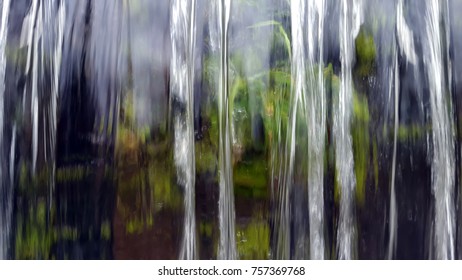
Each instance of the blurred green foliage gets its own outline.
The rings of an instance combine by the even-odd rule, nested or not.
[[[265,260],[269,258],[270,250],[270,233],[269,224],[265,221],[260,218],[254,217],[247,225],[239,227],[237,230],[237,249],[240,260]]]
[[[369,32],[364,29],[366,28],[361,27],[360,31],[355,41],[356,52],[357,68],[357,72],[360,77],[365,77],[370,76],[373,72],[375,66],[376,54],[376,47],[373,36]]]

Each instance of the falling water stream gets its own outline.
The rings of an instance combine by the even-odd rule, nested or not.
[[[325,250],[324,237],[324,197],[323,193],[324,179],[324,155],[326,124],[326,102],[323,71],[324,67],[323,58],[324,23],[325,13],[325,0],[308,1],[308,49],[308,88],[309,88],[306,106],[307,115],[309,155],[308,188],[310,231],[310,255],[311,259],[324,259]]]
[[[353,170],[354,164],[352,145],[352,138],[350,134],[350,127],[352,103],[353,94],[352,69],[354,57],[354,38],[358,35],[361,17],[360,12],[361,7],[359,1],[355,0],[343,0],[341,4],[340,29],[340,55],[342,63],[341,82],[341,86],[337,103],[334,108],[334,124],[333,131],[335,136],[336,164],[341,195],[340,208],[340,213],[337,240],[338,254],[339,259],[350,259],[354,258],[355,250],[355,232],[354,205],[355,179]]]
[[[450,94],[451,88],[448,82],[448,70],[444,67],[448,52],[448,40],[443,40],[448,33],[441,31],[441,23],[443,18],[447,17],[447,1],[434,1],[430,0],[426,2],[427,6],[427,12],[425,33],[428,46],[428,56],[425,56],[424,61],[430,85],[430,96],[432,131],[432,143],[433,147],[432,156],[432,190],[435,198],[434,229],[434,257],[438,259],[455,259],[455,254],[454,239],[455,223],[453,195],[454,193],[454,176],[455,172],[454,165],[455,160],[454,158],[455,152],[453,136],[452,105],[450,99]],[[443,31],[448,27],[444,25]]]
[[[462,65],[462,24],[452,7],[461,7],[460,0],[390,1],[368,0],[218,0],[182,0],[160,1],[138,0],[16,0],[2,0],[1,5],[0,34],[0,259],[409,259],[456,259],[460,253],[460,172],[462,77],[457,71]]]
[[[0,193],[3,200],[0,209],[0,227],[2,230],[0,236],[0,259],[7,259],[9,237],[11,228],[12,198],[11,184],[9,187],[4,180],[4,165],[3,158],[0,162]],[[0,31],[0,150],[3,146],[4,114],[5,82],[6,60],[6,53],[7,31],[9,14],[10,0],[6,0],[2,2],[2,13]]]
[[[219,219],[220,237],[218,251],[218,259],[237,259],[237,254],[235,244],[235,216],[233,186],[232,171],[231,128],[232,112],[230,108],[228,77],[228,37],[231,6],[231,0],[221,0],[216,4],[217,8],[216,14],[219,28],[219,38],[213,38],[219,40],[220,51],[220,69],[219,78],[218,101],[219,135],[219,153],[218,157],[219,163],[219,199],[218,203],[219,207]]]
[[[172,2],[171,30],[172,44],[172,57],[171,80],[170,89],[172,94],[173,102],[177,103],[182,108],[174,112],[174,116],[175,144],[174,156],[178,171],[178,176],[179,184],[184,186],[184,199],[185,209],[184,230],[182,243],[181,256],[182,259],[196,259],[196,234],[194,190],[195,184],[194,139],[194,119],[193,91],[194,75],[193,71],[194,65],[194,41],[195,1],[185,1],[181,0]]]
[[[396,249],[397,243],[396,244],[397,224],[397,213],[396,196],[395,183],[397,163],[397,139],[398,135],[399,123],[399,85],[398,62],[398,54],[395,46],[394,52],[395,58],[393,62],[393,67],[390,68],[390,88],[389,86],[390,96],[392,91],[394,92],[394,129],[392,165],[390,187],[390,212],[389,216],[390,221],[389,232],[388,259],[392,259]]]

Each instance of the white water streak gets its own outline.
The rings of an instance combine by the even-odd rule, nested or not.
[[[219,202],[219,220],[220,236],[218,254],[219,259],[237,259],[235,228],[235,212],[233,186],[233,178],[231,144],[232,111],[230,110],[228,78],[228,34],[231,6],[231,0],[222,0],[217,3],[218,12],[217,15],[219,19],[220,51],[220,58],[221,56],[218,98],[219,120],[219,183],[220,187]]]
[[[171,74],[171,82],[170,86],[173,97],[181,104],[185,106],[184,112],[179,112],[174,115],[174,129],[175,133],[174,142],[175,147],[174,154],[175,163],[177,167],[177,175],[178,183],[184,187],[184,230],[181,247],[180,259],[193,259],[197,258],[196,237],[195,206],[195,183],[194,120],[194,111],[193,106],[194,94],[193,90],[194,84],[194,55],[195,33],[195,1],[185,0],[175,0],[172,2],[171,31],[172,49]]]
[[[12,196],[11,189],[3,183],[3,162],[0,162],[0,197],[1,201],[0,208],[0,259],[4,259],[7,258],[8,248],[8,244],[10,239],[11,223]],[[2,13],[0,31],[0,150],[3,150],[4,113],[5,78],[6,64],[6,50],[8,26],[10,7],[10,0],[4,0],[2,3]]]
[[[42,34],[42,21],[40,16],[42,6],[38,0],[33,0],[31,8],[24,20],[21,33],[21,46],[27,45],[28,48],[25,74],[28,75],[32,66],[32,86],[31,107],[32,139],[32,172],[35,172],[36,163],[38,151],[38,92],[38,57],[39,39]],[[26,99],[24,95],[23,100]]]
[[[358,34],[361,21],[361,6],[359,0],[342,0],[341,6],[340,27],[340,48],[342,69],[341,72],[341,85],[337,103],[334,107],[334,119],[333,130],[335,143],[336,161],[336,167],[338,174],[338,181],[341,193],[337,239],[337,257],[340,259],[353,259],[355,251],[355,220],[354,199],[356,180],[354,174],[354,162],[352,144],[352,139],[350,133],[350,126],[353,94],[352,67],[354,60],[354,40]]]
[[[290,220],[295,219],[290,210],[292,206],[291,200],[293,185],[293,179],[296,144],[296,136],[297,118],[298,104],[300,101],[306,111],[306,97],[307,93],[306,68],[305,35],[307,8],[305,0],[293,0],[291,4],[292,36],[292,69],[291,67],[292,83],[291,94],[293,97],[290,104],[290,115],[288,131],[291,135],[287,136],[289,151],[288,158],[289,162],[285,164],[287,169],[284,188],[287,193],[284,200],[285,206],[285,217],[284,226],[288,229]],[[294,247],[293,257],[297,259],[302,259],[307,257],[305,253],[306,242],[303,230],[301,233],[289,234],[286,233],[286,238],[285,242],[286,250],[290,248],[290,243],[294,243]],[[294,236],[294,240],[291,242],[290,236]]]
[[[390,82],[389,89],[390,93],[394,88],[394,133],[393,152],[391,176],[390,189],[391,190],[390,197],[389,222],[389,231],[388,254],[388,259],[392,259],[394,255],[396,249],[397,243],[396,239],[397,233],[397,214],[396,193],[395,189],[396,173],[397,142],[398,140],[399,118],[399,75],[398,54],[395,45],[394,50],[394,61],[390,70]]]
[[[48,22],[47,28],[54,28],[56,36],[54,39],[55,43],[54,53],[53,54],[51,63],[52,67],[52,87],[51,98],[49,106],[49,116],[48,120],[50,133],[48,141],[50,145],[50,154],[48,159],[51,163],[50,183],[49,200],[51,209],[52,197],[55,187],[57,140],[57,127],[58,121],[57,116],[59,88],[59,82],[62,57],[62,49],[64,38],[64,31],[66,19],[66,7],[64,1],[61,1],[56,16],[54,16],[52,12],[54,11],[53,7],[56,3],[55,0],[49,0],[48,5],[49,11],[50,13],[45,17]]]
[[[409,63],[416,65],[417,61],[417,56],[415,50],[413,33],[409,27],[405,19],[404,14],[404,4],[403,0],[399,0],[397,10],[396,24],[397,30],[397,37],[401,52],[403,53]]]
[[[293,183],[293,169],[295,153],[295,140],[297,117],[298,105],[306,88],[305,67],[305,54],[304,41],[305,11],[305,1],[299,0],[295,0],[290,2],[291,16],[292,40],[292,51],[291,72],[292,80],[290,92],[289,109],[289,117],[288,121],[285,148],[283,156],[283,164],[282,181],[279,190],[279,196],[280,202],[278,206],[277,238],[276,243],[276,257],[279,259],[291,259],[291,237],[290,222],[292,218],[290,197]],[[303,240],[297,240],[295,246],[303,245]]]
[[[308,85],[306,109],[307,114],[308,136],[308,190],[309,212],[310,244],[310,259],[323,259],[325,254],[324,233],[324,200],[323,191],[324,169],[324,149],[326,125],[326,103],[324,86],[323,67],[323,45],[325,2],[324,0],[313,0],[308,2],[307,16],[308,24],[308,63],[307,67],[308,71]]]
[[[432,129],[433,156],[432,163],[432,188],[435,201],[435,205],[434,209],[435,213],[434,222],[434,241],[435,258],[440,259],[454,259],[455,255],[455,237],[454,233],[455,229],[454,203],[453,198],[454,191],[455,161],[454,155],[455,151],[453,129],[454,125],[452,119],[451,90],[446,81],[445,73],[446,73],[444,58],[448,52],[445,48],[449,47],[444,39],[441,29],[441,23],[446,15],[447,10],[443,9],[441,1],[437,0],[427,0],[426,23],[425,30],[426,32],[424,37],[427,45],[427,53],[424,54],[424,61],[429,81]],[[443,28],[449,28],[447,25]]]

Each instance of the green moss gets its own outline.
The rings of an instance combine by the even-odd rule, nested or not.
[[[334,177],[334,203],[339,206],[341,194],[341,189],[339,180],[339,176],[337,168],[335,168]]]
[[[104,221],[101,225],[100,234],[102,239],[109,240],[111,237],[111,226],[109,221]]]
[[[268,259],[270,250],[270,232],[269,225],[263,221],[254,219],[248,226],[239,228],[237,231],[237,248],[240,259],[245,260],[261,260]]]
[[[216,109],[212,110],[211,110],[209,114],[208,113],[210,123],[210,127],[208,131],[209,135],[209,139],[212,147],[218,147],[219,137],[219,129],[218,118],[218,114]]]
[[[201,235],[208,237],[212,237],[213,228],[213,224],[209,222],[201,222],[199,225],[199,231]]]
[[[289,112],[289,101],[288,101],[290,89],[291,79],[290,73],[280,70],[271,70],[269,74],[269,80],[270,88],[262,93],[262,99],[261,114],[266,134],[265,140],[265,144],[270,151],[271,149],[271,145],[275,142],[281,141],[280,137],[286,136],[286,130]]]
[[[336,99],[337,97],[338,99],[338,95],[340,91],[340,85],[341,85],[339,77],[333,74],[331,82],[331,86],[332,92]]]
[[[262,159],[251,159],[253,160],[244,161],[240,162],[234,169],[234,187],[236,196],[257,197],[266,197],[267,193],[267,173],[266,162]]]
[[[353,109],[354,109],[353,113],[354,117],[354,121],[366,123],[369,123],[370,117],[368,104],[367,100],[368,99],[364,96],[359,95],[361,94],[355,93],[353,95]]]
[[[248,136],[251,135],[251,124],[249,116],[249,85],[246,80],[239,77],[235,78],[231,88],[229,102],[229,119],[233,121],[234,132],[234,136],[237,141],[234,145],[235,147],[237,144],[239,149],[247,150],[252,144],[252,139]]]
[[[17,222],[17,226],[15,242],[15,255],[16,259],[49,259],[51,255],[51,248],[53,241],[55,238],[52,231],[47,225],[46,205],[44,201],[39,201],[35,206],[31,205],[29,208],[29,212],[24,216],[18,213]]]
[[[373,36],[368,33],[363,27],[361,29],[355,41],[357,62],[357,70],[359,75],[363,77],[370,76],[374,70],[374,66],[376,57],[376,47]]]
[[[375,139],[373,142],[373,154],[374,172],[374,179],[376,191],[377,191],[379,180],[379,171],[378,154],[377,142]]]
[[[162,162],[150,161],[146,167],[132,167],[119,170],[117,175],[118,181],[117,206],[117,210],[125,225],[126,231],[128,234],[140,233],[152,227],[154,223],[154,214],[163,209],[179,210],[182,204],[182,196],[178,186],[173,183],[174,177],[170,169],[169,155]]]
[[[328,63],[330,64],[325,68],[324,69],[323,73],[325,85],[327,92],[334,92],[333,87],[333,78],[334,76],[332,63]],[[335,91],[337,94],[339,88],[337,84],[337,91]]]
[[[423,139],[427,133],[431,131],[431,126],[429,125],[412,124],[408,125],[400,124],[398,128],[398,135],[397,140],[400,142],[415,142]],[[394,137],[394,127],[389,126],[383,128],[382,138],[383,137],[390,140],[388,141],[393,141]]]
[[[217,166],[217,157],[215,152],[215,148],[210,144],[205,141],[197,141],[195,144],[195,161],[196,173],[211,173],[215,171]]]
[[[369,162],[370,145],[369,134],[369,128],[370,116],[368,104],[366,97],[354,91],[353,96],[353,111],[351,132],[353,144],[354,169],[356,181],[356,199],[359,205],[363,205],[364,204]],[[340,80],[333,72],[332,65],[329,65],[324,71],[326,82],[326,87],[331,89],[334,101],[332,102],[337,102],[338,95],[340,88]],[[338,170],[335,171],[334,188],[334,199],[335,203],[339,203],[341,195],[341,188],[338,176]]]
[[[129,234],[139,234],[146,230],[149,230],[151,227],[152,229],[152,222],[151,223],[150,223],[143,219],[141,219],[138,217],[131,219],[126,223],[126,232]],[[151,216],[148,220],[150,219],[152,221],[152,217]]]
[[[398,128],[398,140],[401,142],[405,142],[411,140],[411,141],[415,141],[424,137],[427,130],[425,127],[417,125],[412,125],[408,126],[400,125]]]
[[[366,97],[360,95],[355,92],[353,101],[354,111],[353,123],[351,129],[353,141],[354,165],[356,180],[356,197],[357,201],[360,206],[364,204],[365,196],[365,191],[368,172],[370,148],[369,131],[369,118],[370,120],[368,105]]]
[[[64,183],[69,182],[80,181],[86,176],[90,173],[89,172],[86,167],[82,166],[70,166],[72,167],[67,167],[59,168],[56,173],[56,179],[58,183]]]
[[[69,240],[73,241],[77,240],[78,236],[78,232],[76,228],[73,228],[68,226],[64,226],[59,229],[59,230],[55,231],[55,235],[64,240]]]
[[[20,165],[19,178],[19,187],[21,191],[25,191],[29,185],[30,184],[29,171],[27,166],[23,161]]]
[[[159,168],[159,165],[151,165],[149,169],[149,181],[152,182],[152,186],[154,190],[154,200],[158,203],[163,204],[169,208],[176,209],[182,205],[181,195],[176,185],[172,184],[172,178],[171,171],[165,168]]]
[[[150,127],[148,126],[144,126],[144,127],[140,129],[138,133],[140,140],[141,144],[145,145],[145,143],[146,145],[149,138],[150,140],[151,134]]]

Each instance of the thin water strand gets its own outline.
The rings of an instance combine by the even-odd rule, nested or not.
[[[389,231],[388,252],[388,259],[392,259],[395,253],[396,248],[397,244],[397,238],[398,216],[397,218],[398,209],[397,209],[395,184],[396,180],[396,163],[398,138],[399,120],[399,74],[398,55],[395,44],[394,53],[394,60],[391,68],[390,69],[390,82],[389,91],[394,90],[394,129],[393,148],[392,165],[390,185]]]
[[[3,161],[0,159],[0,197],[1,201],[0,212],[0,259],[6,259],[8,255],[8,245],[10,238],[11,226],[12,200],[12,189],[11,191],[12,184],[9,185],[4,183]],[[8,24],[10,8],[10,0],[4,0],[2,3],[2,8],[0,32],[0,149],[3,150],[4,124],[4,120],[5,116],[4,111],[5,84],[6,58],[6,49],[8,28]],[[3,155],[0,155],[3,159]]]
[[[234,202],[232,158],[231,148],[232,126],[232,112],[229,106],[228,64],[228,36],[231,5],[232,0],[222,0],[217,2],[217,14],[219,25],[220,65],[218,99],[219,137],[219,184],[220,188],[219,199],[219,220],[220,236],[218,252],[218,258],[225,260],[237,259],[235,228],[235,207]]]

